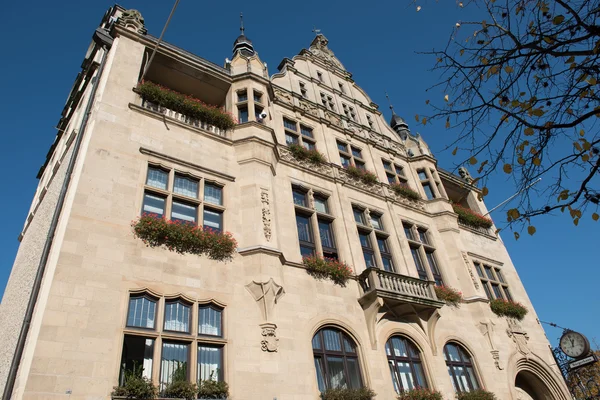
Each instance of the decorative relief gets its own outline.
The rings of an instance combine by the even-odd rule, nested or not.
[[[385,144],[385,140],[383,136],[378,134],[374,132],[369,132],[369,139],[371,140],[377,145],[384,147],[386,147]]]
[[[327,112],[329,111],[325,112],[325,118],[334,125],[343,128],[343,126],[341,118],[337,115],[331,112]]]
[[[276,335],[276,331],[277,325],[270,323],[265,323],[260,325],[262,330],[261,335],[263,336],[263,340],[261,342],[261,350],[268,352],[278,352],[278,345],[279,339]]]
[[[284,160],[298,165],[309,169],[315,172],[331,177],[333,177],[333,171],[331,166],[327,164],[321,163],[316,164],[311,162],[307,160],[299,160],[291,154],[291,153],[287,148],[282,146],[283,147],[279,147],[279,153],[282,159]]]
[[[333,52],[327,47],[328,41],[323,34],[318,34],[310,45],[309,50],[313,55],[323,60],[327,63],[332,64],[341,69],[345,69],[341,63],[335,56]]]
[[[344,168],[340,169],[340,177],[342,181],[346,183],[362,189],[371,193],[379,195],[384,197],[385,194],[381,185],[377,184],[369,185],[371,184],[366,184],[359,179],[353,177],[348,174]]]
[[[490,320],[487,322],[480,322],[479,328],[482,334],[487,340],[490,346],[491,350],[490,352],[494,360],[495,365],[498,370],[503,370],[500,364],[500,357],[499,350],[496,349],[494,344],[493,337],[494,328],[495,324]]]
[[[293,103],[291,94],[282,90],[278,89],[274,89],[274,91],[275,99],[291,105]]]
[[[463,260],[471,278],[476,289],[479,289],[479,281],[475,275],[473,271],[466,252],[462,252]]]
[[[136,32],[140,34],[145,35],[147,32],[145,25],[144,19],[139,11],[134,9],[130,9],[122,13],[118,20],[118,24],[125,27],[125,28]]]
[[[387,197],[391,197],[394,201],[403,205],[425,211],[426,210],[424,205],[422,201],[418,200],[412,200],[404,197],[395,193],[391,188],[387,187],[386,186]]]
[[[458,169],[459,174],[462,179],[469,184],[470,184],[473,182],[473,178],[472,177],[467,169],[467,168],[461,166]]]
[[[262,216],[263,228],[264,235],[268,242],[270,241],[272,232],[271,227],[271,216],[270,207],[269,194],[267,189],[261,189]]]
[[[506,331],[508,336],[513,339],[518,351],[522,354],[527,358],[531,352],[528,346],[528,342],[529,338],[527,333],[523,329],[519,321],[513,318],[507,318],[508,323],[508,327]]]
[[[404,144],[399,143],[390,140],[390,147],[391,149],[399,154],[404,155],[406,155],[406,148]]]
[[[319,117],[318,107],[315,105],[311,103],[306,101],[300,100],[300,108],[306,113],[313,116],[318,117]]]

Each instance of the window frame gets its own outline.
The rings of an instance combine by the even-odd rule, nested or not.
[[[345,115],[348,119],[354,122],[359,122],[357,113],[354,107],[342,102],[342,108]]]
[[[356,224],[359,236],[359,240],[366,268],[377,268],[389,272],[396,273],[396,265],[390,239],[392,237],[385,229],[384,216],[383,212],[376,210],[370,210],[369,208],[356,204],[352,204],[353,218]],[[360,238],[360,234],[366,235],[368,239],[369,247],[363,246]],[[366,258],[367,254],[371,255],[374,263],[373,267],[369,267],[366,262]],[[379,245],[379,240],[384,240],[388,252],[382,252]],[[372,223],[373,216],[377,217],[379,221],[380,227],[376,228]],[[386,268],[385,260],[389,261],[390,269]],[[362,222],[359,223],[356,219],[359,215]]]
[[[411,253],[419,278],[423,280],[423,271],[429,281],[433,281],[437,286],[444,285],[445,278],[440,267],[439,259],[435,252],[437,252],[427,228],[418,225],[408,221],[402,221],[404,233],[410,249]],[[417,255],[420,263],[424,270],[420,270],[414,255]],[[406,234],[410,233],[410,237]],[[431,255],[431,261],[429,257]]]
[[[344,157],[349,159],[349,165],[365,170],[366,170],[366,162],[362,155],[363,149],[355,145],[352,145],[346,142],[336,138],[336,145],[340,158],[340,165],[345,168],[342,158]],[[354,154],[356,150],[360,154],[360,158]],[[341,147],[345,147],[343,151]]]
[[[327,110],[334,112],[336,111],[335,104],[335,100],[333,96],[333,95],[328,94],[325,92],[321,91],[320,93],[321,103]]]
[[[396,385],[396,377],[401,377],[398,369],[398,362],[404,363],[408,363],[413,382],[415,382],[415,387],[428,388],[429,384],[425,368],[425,364],[422,357],[423,352],[420,349],[413,341],[405,336],[398,334],[394,334],[388,338],[384,347],[389,368],[391,369],[390,361],[394,361],[395,375],[392,375],[392,382],[396,393],[400,394],[412,389],[414,388],[404,388],[401,379],[398,379]],[[403,341],[406,349],[407,357],[394,355],[394,349],[392,341],[395,337]],[[416,378],[418,374],[416,372],[415,364],[420,364],[424,386],[421,386]],[[417,357],[413,357],[413,353],[417,354]],[[390,354],[388,354],[388,347],[390,350]],[[397,386],[399,390],[396,390]]]
[[[460,343],[451,341],[446,343],[443,348],[443,353],[448,373],[453,384],[453,387],[457,393],[462,393],[463,391],[456,375],[453,367],[462,367],[464,372],[468,377],[467,384],[469,387],[467,391],[471,391],[476,390],[482,387],[477,372],[471,353],[463,346]],[[450,353],[448,349],[448,345],[456,346],[460,361],[452,361],[450,357]],[[468,368],[472,369],[474,376],[472,377],[469,375]],[[463,354],[465,354],[469,357],[468,362],[464,360]],[[473,387],[472,382],[474,381],[477,385],[477,387]]]
[[[283,116],[283,124],[286,146],[290,145],[287,140],[287,136],[293,137],[296,141],[293,143],[301,146],[308,150],[317,150],[316,141],[314,134],[314,128],[306,124],[286,116]],[[310,132],[310,135],[309,135],[304,132]],[[294,128],[290,127],[294,124]]]
[[[485,293],[489,300],[499,299],[503,300],[514,301],[510,291],[508,282],[507,283],[501,268],[497,266],[490,265],[490,263],[485,263],[479,260],[472,260],[476,271]],[[500,291],[500,296],[498,296],[494,289],[494,286],[498,287]],[[491,271],[492,277],[487,274],[487,267]]]
[[[305,82],[301,81],[299,81],[299,85],[301,97],[307,99],[308,99],[308,89]]]
[[[408,179],[406,175],[406,168],[402,165],[392,161],[382,158],[382,165],[383,165],[387,180],[389,184],[401,184],[408,185]],[[398,170],[402,171],[400,174]]]

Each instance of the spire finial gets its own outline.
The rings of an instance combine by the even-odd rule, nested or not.
[[[244,30],[243,19],[243,13],[240,13],[240,25],[241,23],[240,27],[241,35],[244,35],[244,32],[245,28]]]
[[[317,36],[321,33],[321,30],[316,28],[317,27],[313,27],[313,28],[312,32],[316,34],[314,35]]]
[[[392,114],[395,114],[393,105],[392,104],[388,94],[386,90],[385,95],[388,101],[390,110],[392,111]]]

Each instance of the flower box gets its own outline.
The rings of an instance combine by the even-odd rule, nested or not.
[[[455,289],[444,285],[438,286],[437,285],[434,287],[437,298],[442,301],[446,302],[447,305],[455,307],[458,307],[459,304],[463,302],[463,297],[461,292]]]
[[[481,389],[477,389],[469,392],[463,392],[457,393],[457,400],[497,400],[497,397],[492,393]]]
[[[367,388],[361,388],[357,389],[328,389],[321,393],[321,400],[372,400],[376,395],[371,389]]]
[[[185,115],[191,118],[197,119],[224,130],[233,128],[236,124],[234,117],[222,108],[204,103],[198,99],[175,91],[149,81],[144,81],[137,86],[138,93],[146,100]]]
[[[417,192],[412,189],[408,184],[402,183],[396,183],[389,186],[394,192],[395,194],[411,200],[416,201],[421,200],[421,195]]]
[[[417,388],[407,391],[405,391],[398,396],[396,400],[443,400],[442,394],[439,392],[431,389],[423,388]]]
[[[161,218],[154,214],[145,214],[136,220],[132,221],[131,225],[133,229],[135,237],[139,238],[149,247],[156,247],[165,246],[168,250],[183,254],[206,255],[209,259],[222,261],[231,259],[237,247],[237,242],[229,232],[220,232],[209,229],[204,229],[194,224],[177,221],[172,221]]]
[[[318,279],[331,279],[334,283],[344,287],[352,275],[352,269],[346,264],[340,261],[330,258],[323,258],[315,256],[305,256],[303,259],[303,263],[309,274]]]
[[[296,144],[292,144],[288,146],[289,150],[294,157],[299,160],[306,160],[314,164],[317,164],[326,162],[325,156],[317,150],[311,150],[307,149],[300,145]]]
[[[518,320],[522,320],[528,312],[526,307],[519,303],[502,299],[495,299],[490,301],[490,307],[492,311],[499,316],[504,316],[514,318]]]
[[[372,185],[378,182],[378,178],[374,173],[367,170],[350,165],[349,167],[344,167],[348,174],[352,177],[359,180],[368,185]]]
[[[226,400],[229,395],[229,388],[227,383],[223,381],[217,381],[210,379],[208,380],[202,380],[198,386],[198,399],[211,399]]]
[[[469,209],[464,207],[457,204],[453,204],[454,213],[458,214],[458,221],[463,224],[469,226],[477,228],[491,228],[493,224],[492,220],[481,215]]]

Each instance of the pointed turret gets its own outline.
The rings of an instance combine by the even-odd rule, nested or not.
[[[255,54],[254,48],[250,39],[245,36],[245,31],[243,23],[243,15],[244,14],[240,13],[240,29],[241,33],[235,41],[233,47],[233,54],[234,58],[238,52],[243,55],[247,56],[251,56]]]

